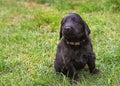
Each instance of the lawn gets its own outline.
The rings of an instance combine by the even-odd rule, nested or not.
[[[91,75],[88,71],[84,71],[84,69],[80,71],[79,76],[81,77],[81,81],[76,84],[72,84],[72,86],[120,86],[120,0],[0,0],[0,86],[70,86],[68,78],[63,75],[56,74],[54,69],[53,64],[56,52],[56,47],[59,41],[59,31],[61,19],[68,13],[75,12],[81,15],[83,19],[87,22],[91,30],[91,37],[94,50],[96,54],[96,67],[100,70],[100,74],[96,75]]]

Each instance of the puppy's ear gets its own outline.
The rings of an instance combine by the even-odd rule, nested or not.
[[[64,17],[61,22],[60,30],[60,34],[59,39],[63,38],[62,37],[62,28]]]
[[[85,33],[86,36],[89,36],[90,32],[90,30],[88,26],[84,20],[83,22]]]
[[[62,37],[62,26],[60,26],[60,34],[59,39],[63,38]]]

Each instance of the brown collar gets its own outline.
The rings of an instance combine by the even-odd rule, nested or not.
[[[69,45],[75,45],[76,46],[81,45],[81,42],[70,42],[66,40],[66,43]],[[81,41],[84,42],[85,42],[85,40]]]

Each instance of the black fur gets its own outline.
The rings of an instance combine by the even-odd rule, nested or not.
[[[95,64],[95,52],[94,54],[93,50],[89,35],[90,34],[90,30],[87,24],[86,23],[78,14],[74,13],[71,13],[67,15],[62,19],[61,23],[60,32],[60,38],[61,40],[57,47],[57,51],[56,56],[54,63],[54,67],[56,71],[57,72],[61,72],[66,75],[72,79],[77,80],[78,82],[79,78],[77,71],[83,68],[84,68],[84,67],[87,63],[90,71],[90,73],[95,74],[99,72],[99,71],[100,70],[96,69]],[[80,42],[80,45],[71,45],[66,43],[66,41],[73,42]]]

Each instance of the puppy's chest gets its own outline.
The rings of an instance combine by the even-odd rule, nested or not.
[[[88,59],[87,53],[86,51],[86,54],[84,50],[80,51],[82,50],[70,50],[72,51],[68,51],[68,52],[65,56],[70,59],[72,60],[70,61],[79,62],[86,63]]]

